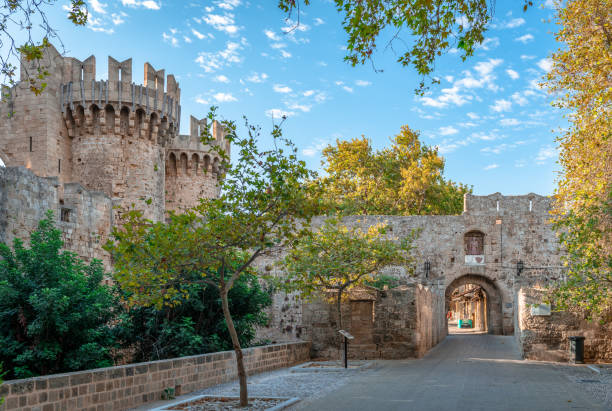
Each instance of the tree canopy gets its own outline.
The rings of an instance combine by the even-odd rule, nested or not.
[[[422,94],[427,87],[426,82],[427,77],[433,84],[440,81],[431,76],[435,70],[436,59],[454,48],[459,49],[462,61],[472,56],[478,44],[482,43],[495,9],[495,1],[479,0],[334,0],[335,7],[343,17],[343,27],[347,35],[347,51],[344,60],[353,66],[373,62],[377,50],[381,48],[395,50],[398,44],[402,51],[397,52],[397,62],[404,66],[412,65],[422,79],[416,91]],[[295,11],[299,23],[302,0],[278,0],[279,8],[291,15]],[[522,8],[525,10],[534,3],[530,0],[524,0]],[[309,5],[311,0],[303,0],[303,5]]]
[[[7,245],[0,242],[0,334],[0,361],[9,372],[10,378],[25,378],[33,376],[95,368],[113,365],[110,351],[114,343],[109,323],[113,317],[114,299],[109,286],[102,284],[104,272],[101,262],[96,260],[87,265],[73,253],[61,250],[63,246],[61,231],[55,228],[53,216],[50,211],[31,235],[29,248],[19,239],[14,240],[12,249]]]
[[[380,150],[374,150],[369,140],[364,137],[345,141],[338,141],[324,149],[322,163],[325,175],[315,181],[325,203],[345,215],[355,214],[362,215],[416,215],[439,214],[460,214],[463,209],[463,195],[472,191],[468,186],[452,182],[443,177],[444,159],[438,155],[438,149],[421,144],[418,133],[407,126],[403,126],[399,134],[391,140],[391,147]]]
[[[557,21],[560,27],[555,39],[565,45],[552,55],[553,67],[546,77],[545,85],[557,98],[554,104],[569,113],[570,126],[557,140],[560,145],[560,164],[562,168],[555,196],[554,220],[560,236],[561,243],[568,252],[565,262],[568,269],[568,280],[556,293],[559,308],[581,308],[595,314],[612,307],[612,84],[612,0],[569,0],[557,3]]]
[[[401,240],[390,238],[385,224],[372,225],[365,231],[355,227],[348,227],[336,219],[331,218],[326,220],[321,229],[311,232],[307,232],[294,243],[282,261],[282,265],[286,272],[286,276],[280,279],[284,289],[290,291],[298,290],[303,298],[316,294],[332,293],[335,298],[339,330],[343,327],[341,308],[342,297],[346,291],[374,280],[379,271],[386,266],[397,265],[405,267],[410,275],[413,271],[411,251],[414,234]]]
[[[128,303],[139,306],[178,306],[184,299],[193,298],[193,283],[202,282],[218,289],[221,299],[222,310],[236,356],[240,386],[241,406],[248,403],[246,377],[241,346],[229,306],[229,292],[239,278],[250,272],[256,274],[250,268],[257,258],[287,244],[300,231],[300,224],[307,223],[312,210],[311,199],[307,194],[307,180],[313,177],[304,162],[298,159],[294,145],[283,137],[279,124],[272,131],[271,150],[258,149],[259,128],[246,122],[247,136],[237,136],[235,122],[222,121],[226,136],[238,153],[232,164],[222,150],[224,177],[221,182],[221,192],[219,198],[201,199],[199,205],[181,214],[171,214],[167,222],[154,223],[144,219],[141,211],[131,210],[126,215],[123,227],[113,231],[114,241],[107,245],[115,260],[115,279],[132,294]],[[208,127],[204,132],[203,141],[208,143],[212,137]],[[214,119],[214,109],[209,116],[210,121]]]

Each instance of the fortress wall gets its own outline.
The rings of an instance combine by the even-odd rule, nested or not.
[[[552,361],[569,361],[569,336],[585,336],[584,347],[584,356],[585,362],[612,362],[612,309],[605,313],[603,317],[588,322],[581,313],[559,312],[554,312],[554,306],[541,305],[546,297],[546,290],[531,288],[521,288],[517,295],[518,305],[517,338],[524,358],[533,360]]]
[[[417,326],[416,333],[416,343],[418,351],[418,357],[421,357],[445,338],[448,332],[447,328],[445,296],[437,289],[418,285],[415,290],[416,292],[416,301],[417,317],[416,322]]]
[[[62,188],[56,178],[38,177],[24,167],[0,167],[0,241],[11,244],[14,238],[28,240],[31,232],[37,228],[39,220],[43,219],[47,210],[52,210],[56,219],[58,228],[62,230],[66,248],[77,253],[87,261],[96,258],[102,260],[106,268],[110,269],[110,260],[108,255],[102,248],[113,226],[112,213],[112,200],[103,193],[85,190],[80,184],[67,184]],[[57,193],[63,188],[64,198],[60,200]]]

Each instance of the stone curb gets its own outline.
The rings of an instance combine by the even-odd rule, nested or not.
[[[329,372],[354,372],[369,368],[374,364],[370,361],[364,363],[359,366],[350,368],[338,367],[310,367],[310,365],[319,363],[321,362],[307,362],[290,368],[290,372],[295,373],[306,373]]]
[[[197,395],[190,398],[184,399],[167,404],[163,405],[163,406],[151,409],[150,411],[165,411],[170,409],[173,407],[201,399],[206,398],[221,398],[238,399],[241,397],[234,396],[212,395]],[[279,397],[260,396],[256,397],[252,397],[251,399],[273,399],[286,400],[281,403],[273,407],[267,409],[267,411],[279,411],[283,410],[296,403],[300,401],[300,398],[295,397],[291,398],[285,397]]]

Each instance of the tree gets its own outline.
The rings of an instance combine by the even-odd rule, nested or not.
[[[348,36],[346,47],[348,52],[343,59],[353,66],[372,62],[379,44],[385,43],[381,38],[382,33],[391,33],[390,39],[386,43],[384,49],[393,49],[398,42],[408,50],[398,55],[397,62],[404,66],[412,64],[422,79],[416,91],[421,94],[426,90],[425,78],[429,77],[432,83],[440,83],[430,75],[435,71],[435,62],[438,57],[456,47],[461,53],[461,59],[465,61],[468,57],[472,56],[477,45],[482,43],[495,9],[495,1],[476,0],[334,0],[337,10],[344,16],[343,27]],[[278,0],[279,8],[290,16],[295,9],[299,25],[301,0]],[[533,4],[531,0],[524,0],[523,11]],[[403,31],[407,31],[408,38],[399,37]],[[303,0],[305,5],[309,5],[311,0]]]
[[[315,294],[334,293],[339,330],[343,328],[341,304],[344,293],[352,288],[374,281],[379,270],[389,265],[400,265],[406,267],[409,273],[413,272],[411,251],[412,243],[416,233],[399,241],[388,238],[385,224],[372,225],[367,231],[342,225],[337,219],[327,219],[319,231],[304,233],[289,250],[286,256],[282,261],[282,265],[286,272],[286,277],[281,279],[281,285],[288,291],[299,291],[303,299]]]
[[[49,40],[54,39],[61,43],[56,31],[49,22],[44,8],[52,6],[57,0],[4,0],[0,6],[0,64],[0,84],[6,82],[11,86],[15,84],[17,67],[10,61],[24,59],[31,64],[34,69],[28,66],[24,66],[26,76],[24,80],[28,82],[31,90],[36,94],[40,94],[46,87],[45,79],[49,74],[41,64],[45,48],[49,46]],[[88,17],[87,6],[84,0],[70,0],[69,4],[68,19],[77,26],[85,26]],[[25,32],[26,41],[22,44],[16,44],[17,32]],[[43,32],[39,38],[39,31]]]
[[[192,284],[198,281],[217,288],[221,299],[222,310],[235,353],[240,387],[240,402],[243,407],[248,404],[246,377],[241,346],[229,305],[229,292],[241,276],[246,275],[255,260],[279,247],[283,247],[301,231],[299,224],[307,224],[311,211],[306,181],[314,176],[298,158],[292,143],[283,137],[280,126],[274,126],[269,150],[261,150],[257,147],[260,130],[246,121],[247,136],[243,138],[237,136],[235,122],[222,121],[228,139],[238,151],[237,159],[231,163],[222,151],[225,176],[221,183],[221,194],[217,199],[200,199],[200,204],[180,215],[171,214],[168,222],[153,223],[142,218],[142,212],[133,210],[125,214],[126,222],[121,230],[114,230],[114,242],[107,245],[115,260],[115,279],[123,288],[131,293],[129,304],[160,307],[180,304],[183,298],[190,298]],[[211,132],[206,128],[203,141],[209,142]],[[214,109],[208,119],[214,120]]]
[[[125,348],[133,349],[135,353],[133,361],[144,362],[232,349],[232,342],[224,321],[220,296],[217,288],[197,281],[199,278],[194,275],[189,289],[189,298],[183,298],[177,306],[165,306],[158,310],[154,307],[131,307],[119,315],[115,331],[117,338]],[[228,293],[228,304],[237,332],[241,347],[251,346],[255,337],[255,326],[266,325],[267,317],[263,309],[271,304],[270,292],[263,290],[256,275],[248,272],[238,278],[234,286]]]
[[[555,196],[554,221],[560,237],[560,241],[568,253],[565,262],[568,269],[567,281],[555,292],[555,300],[560,309],[578,308],[587,310],[592,314],[599,314],[612,306],[612,76],[612,0],[569,0],[557,5],[557,20],[561,27],[555,38],[565,46],[552,55],[553,66],[544,83],[557,97],[554,105],[569,112],[570,127],[559,137],[561,173]]]
[[[39,222],[38,227],[31,235],[29,249],[18,239],[14,240],[12,249],[0,242],[0,334],[0,360],[9,371],[11,378],[22,378],[53,373],[73,371],[113,365],[110,351],[114,343],[108,323],[113,318],[114,298],[109,287],[101,283],[104,275],[102,264],[95,259],[87,265],[73,253],[62,250],[61,231],[55,228],[52,213],[48,212],[45,218]]]
[[[369,140],[364,137],[347,141],[336,141],[336,145],[326,147],[323,151],[323,165],[326,176],[318,179],[316,184],[327,204],[345,215],[361,214],[368,215],[416,215],[439,214],[458,214],[463,211],[463,195],[472,191],[465,185],[443,179],[444,159],[438,155],[437,149],[421,144],[418,132],[412,130],[407,126],[403,126],[399,134],[393,138],[391,147],[378,151],[374,151]]]

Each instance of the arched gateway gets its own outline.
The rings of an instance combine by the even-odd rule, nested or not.
[[[473,274],[468,274],[457,278],[450,283],[445,289],[446,312],[451,310],[453,303],[463,297],[468,293],[472,295],[482,295],[482,298],[476,297],[478,302],[474,319],[475,327],[492,334],[500,335],[504,334],[502,305],[502,295],[497,285],[491,280],[483,275]],[[453,291],[469,285],[475,286],[465,291],[457,293]]]

